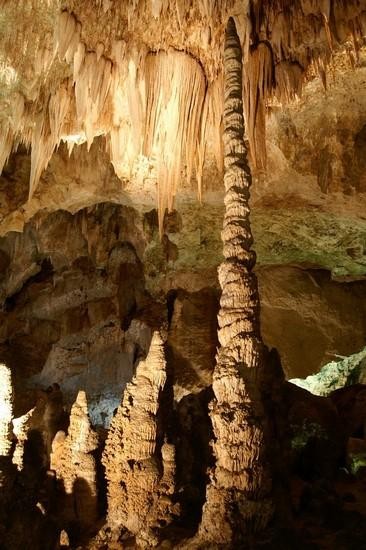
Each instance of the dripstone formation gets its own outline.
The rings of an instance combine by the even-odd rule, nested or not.
[[[244,550],[365,548],[366,533],[366,347],[366,0],[0,0],[0,550],[73,548],[87,550]]]
[[[242,73],[240,44],[233,19],[228,24],[225,43],[224,74],[224,155],[225,213],[222,233],[224,260],[219,269],[219,279],[222,290],[218,319],[219,327],[218,336],[221,347],[218,352],[213,377],[213,389],[215,397],[210,406],[210,413],[215,437],[214,448],[216,463],[210,477],[200,531],[203,538],[224,544],[242,540],[253,532],[265,529],[271,516],[270,477],[264,453],[264,417],[260,393],[260,383],[263,367],[263,344],[260,337],[259,316],[259,300],[256,277],[253,272],[255,253],[250,249],[253,241],[249,220],[249,191],[251,177],[247,162],[244,140],[244,123],[242,111]]]
[[[123,528],[136,535],[136,544],[148,548],[158,544],[160,527],[167,526],[179,512],[179,508],[173,501],[175,490],[175,447],[168,439],[166,420],[163,404],[167,380],[166,363],[162,335],[158,332],[154,332],[146,360],[140,362],[131,383],[127,385],[122,402],[111,424],[103,458],[108,486],[108,510],[107,521],[117,538]]]
[[[12,444],[12,431],[13,409],[13,390],[10,369],[4,364],[0,364],[0,439],[0,455],[5,457],[10,456]]]
[[[91,426],[88,414],[87,401],[85,392],[79,391],[76,400],[71,409],[69,426],[67,435],[61,431],[57,432],[52,444],[52,450],[50,458],[50,468],[55,471],[59,486],[60,498],[64,505],[61,514],[66,523],[77,520],[84,528],[94,526],[98,513],[96,473],[96,463],[93,454],[98,445],[98,438]]]

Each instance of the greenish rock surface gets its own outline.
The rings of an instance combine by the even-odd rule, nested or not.
[[[329,270],[333,278],[360,277],[366,275],[366,220],[352,217],[341,217],[335,214],[309,210],[254,210],[252,218],[254,238],[259,264],[300,264]]]
[[[358,353],[352,355],[337,362],[333,361],[324,366],[317,374],[309,376],[304,379],[293,379],[289,381],[294,384],[309,391],[313,394],[320,396],[327,396],[333,391],[337,389],[363,381],[363,375],[365,366],[366,352],[366,347]]]
[[[342,217],[338,215],[310,209],[266,209],[253,207],[251,218],[253,234],[258,266],[279,265],[293,265],[330,271],[332,278],[342,280],[363,278],[366,274],[366,220],[351,215]],[[179,205],[178,211],[181,218],[181,225],[179,230],[172,232],[166,231],[166,237],[176,250],[173,257],[165,254],[163,249],[166,243],[160,241],[157,230],[145,249],[144,257],[145,271],[150,289],[153,293],[158,288],[169,286],[169,280],[175,276],[176,282],[183,273],[203,274],[207,281],[207,285],[215,284],[216,269],[222,259],[222,250],[221,235],[223,212],[222,206],[217,204],[199,204],[195,201]]]

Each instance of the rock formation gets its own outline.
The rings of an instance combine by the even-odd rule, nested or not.
[[[361,374],[365,346],[366,320],[366,0],[86,0],[0,0],[0,361],[9,368],[0,368],[0,549],[83,547],[95,550],[125,546],[152,547],[248,548],[266,539],[265,546],[298,548],[293,539],[277,544],[278,527],[302,529],[311,546],[322,547],[311,520],[337,525],[334,491],[346,504],[353,464],[365,459],[366,390],[360,383],[319,398],[283,380],[280,361],[288,379],[310,376],[339,355],[349,359],[329,366],[305,384],[321,394],[346,383],[365,382]],[[364,547],[366,516],[361,510],[359,542],[327,536],[328,547]],[[342,526],[351,518],[357,538],[357,518],[344,514]],[[167,340],[154,333],[154,327],[166,327]],[[267,354],[263,343],[278,350]],[[11,401],[10,371],[15,395]]]
[[[349,357],[344,357],[337,361],[333,361],[323,366],[317,374],[309,376],[304,379],[291,379],[290,382],[309,391],[315,395],[324,396],[328,396],[331,392],[349,385],[363,382],[365,378],[364,370],[364,366],[366,355],[366,347],[358,353],[354,354]]]
[[[159,530],[170,523],[173,517],[178,511],[177,505],[172,503],[175,490],[175,446],[168,442],[166,431],[166,413],[163,408],[165,387],[167,380],[166,365],[163,340],[159,332],[154,332],[146,360],[140,362],[131,383],[126,387],[122,403],[112,421],[105,447],[103,458],[108,486],[108,509],[107,522],[117,538],[124,529],[136,536],[136,543],[143,547],[155,546],[159,540]]]
[[[23,466],[24,456],[24,447],[26,442],[28,438],[28,433],[32,425],[32,417],[35,409],[33,408],[25,414],[18,418],[13,419],[13,432],[16,437],[16,443],[12,459],[13,464],[17,466],[18,470],[22,470]]]
[[[42,174],[61,140],[67,141],[70,153],[75,145],[86,142],[89,148],[96,135],[107,135],[109,155],[118,175],[128,178],[139,165],[141,152],[146,157],[145,168],[152,165],[156,171],[160,214],[172,205],[184,155],[189,179],[194,165],[200,194],[202,170],[205,154],[207,119],[214,118],[215,133],[219,135],[221,98],[214,91],[221,79],[221,50],[226,19],[231,15],[238,16],[246,71],[246,112],[252,156],[255,164],[262,166],[265,147],[265,102],[274,95],[281,102],[288,101],[300,93],[312,67],[324,78],[334,45],[353,38],[350,54],[355,59],[364,32],[365,11],[360,0],[329,2],[297,1],[283,11],[281,3],[251,0],[243,4],[240,0],[201,1],[193,6],[143,0],[129,0],[115,7],[109,0],[94,0],[92,10],[79,0],[64,0],[61,10],[57,0],[39,0],[28,7],[26,0],[16,3],[4,0],[2,4],[5,31],[0,39],[6,95],[0,106],[1,117],[0,170],[21,141],[32,148],[29,196],[33,197]],[[11,29],[16,23],[18,31],[15,41]],[[29,28],[36,39],[29,40]],[[18,51],[24,52],[19,60]]]
[[[97,448],[98,442],[97,434],[93,430],[90,423],[86,395],[84,391],[79,391],[75,402],[71,409],[70,422],[67,435],[60,430],[53,439],[50,468],[56,472],[56,476],[60,483],[60,498],[64,503],[65,507],[61,514],[66,522],[76,521],[85,528],[93,525],[97,517],[97,499],[96,466],[95,458],[92,453]]]
[[[15,469],[12,463],[12,448],[13,444],[12,437],[13,397],[13,393],[11,373],[10,369],[4,364],[0,364],[0,536],[3,522],[5,525],[6,511],[8,503],[11,499],[11,493],[15,477]]]
[[[256,277],[252,271],[255,263],[255,253],[250,249],[253,241],[249,218],[249,189],[251,181],[250,171],[247,163],[243,120],[241,48],[234,21],[230,19],[226,30],[224,66],[224,160],[225,214],[222,235],[224,260],[219,268],[219,279],[222,290],[218,319],[220,348],[217,355],[213,379],[214,398],[210,413],[215,437],[214,448],[216,463],[210,477],[199,535],[205,540],[225,544],[242,541],[252,533],[265,528],[271,516],[270,479],[264,451],[264,415],[260,395],[264,348],[260,337],[259,314],[259,300]]]
[[[4,364],[0,364],[0,456],[10,456],[12,445],[12,431],[13,409],[13,392],[11,374],[10,369]]]
[[[49,456],[51,452],[53,439],[57,431],[64,412],[63,405],[63,396],[60,387],[57,383],[55,383],[47,389],[47,392],[43,416],[44,430],[43,432],[46,449],[48,456]],[[77,403],[81,406],[83,406],[83,396],[80,394],[80,403],[77,399]],[[86,408],[86,401],[85,406]],[[87,407],[86,412],[87,414]]]

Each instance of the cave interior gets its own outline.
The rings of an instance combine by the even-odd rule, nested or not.
[[[62,548],[93,550],[166,549],[360,550],[366,547],[366,0],[0,0],[0,549],[56,550]]]

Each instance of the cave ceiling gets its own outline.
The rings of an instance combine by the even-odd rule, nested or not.
[[[328,74],[334,66],[333,55],[342,49],[342,62],[354,67],[358,63],[366,26],[366,2],[362,0],[343,1],[281,0],[240,2],[235,0],[203,1],[130,0],[125,2],[69,0],[0,0],[0,171],[4,166],[11,153],[24,146],[31,151],[31,166],[28,198],[32,198],[56,148],[65,141],[70,154],[75,145],[87,142],[88,150],[97,136],[104,136],[106,151],[120,180],[128,182],[136,172],[155,181],[161,228],[163,211],[173,208],[174,200],[183,179],[197,181],[198,199],[202,196],[203,165],[211,153],[220,174],[222,167],[221,123],[223,107],[222,76],[223,31],[229,17],[235,18],[243,49],[245,113],[253,168],[264,169],[267,162],[265,120],[269,107],[286,104],[300,96],[305,83],[318,75],[325,86]]]

